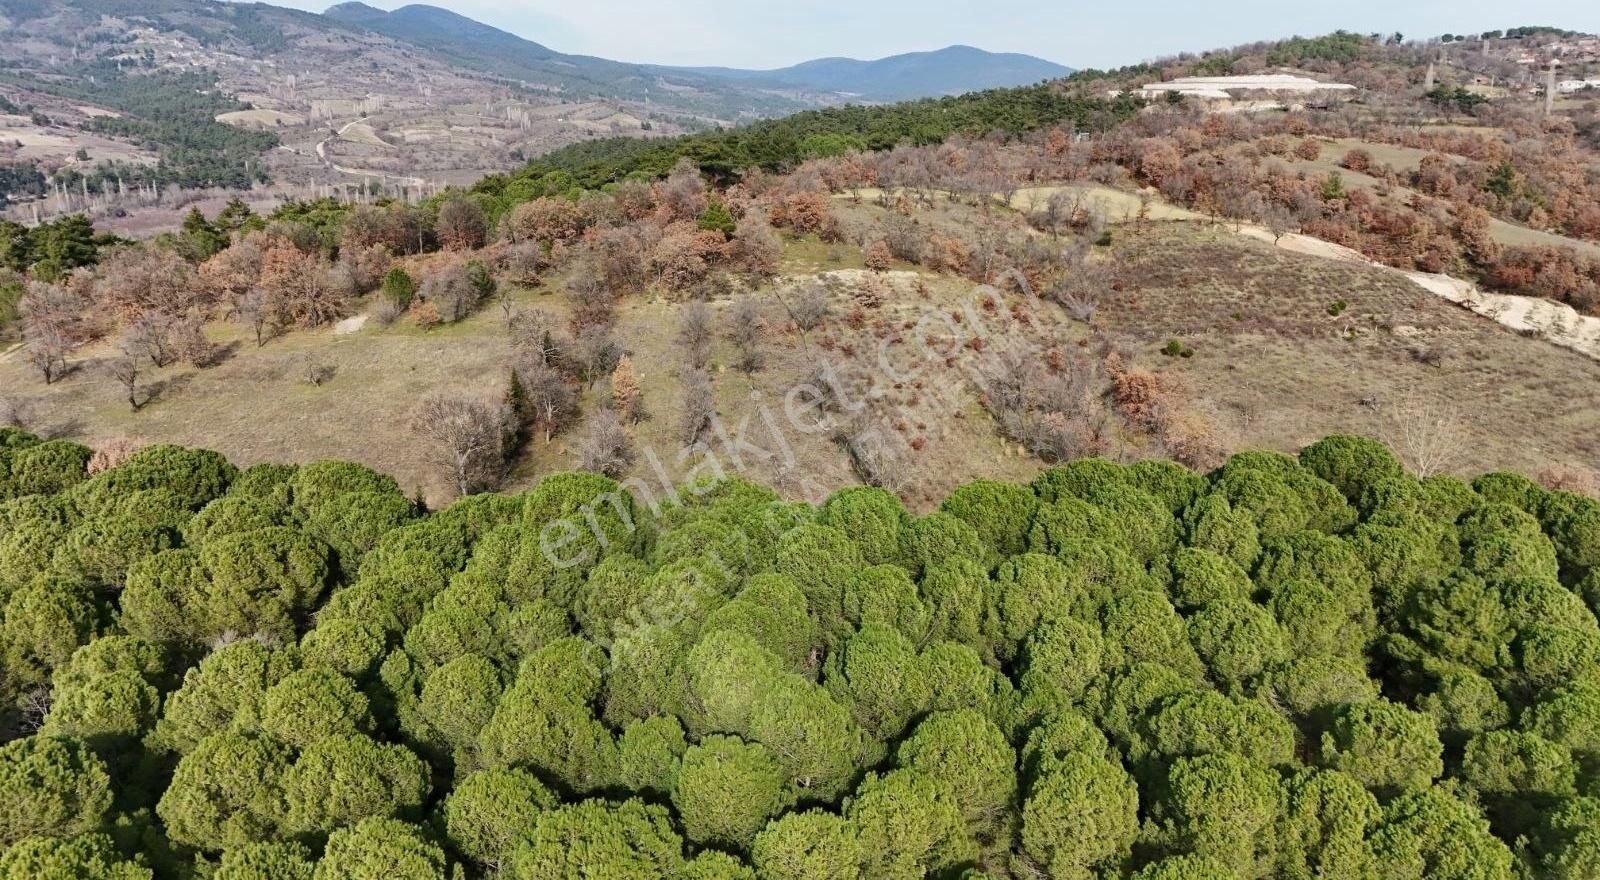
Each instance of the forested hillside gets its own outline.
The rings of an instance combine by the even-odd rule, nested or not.
[[[348,463],[237,468],[213,453],[161,445],[130,454],[0,433],[0,658],[9,716],[0,757],[0,878],[393,879],[463,877],[748,878],[1083,877],[1492,879],[1588,877],[1600,854],[1600,623],[1600,503],[1507,473],[1415,480],[1376,442],[1339,435],[1290,456],[1246,452],[1204,476],[1170,463],[1079,460],[1022,485],[978,481],[955,490],[936,512],[914,518],[882,489],[844,489],[816,510],[740,480],[687,482],[666,498],[629,494],[595,474],[555,474],[524,496],[475,495],[433,514],[418,510],[391,478]]]
[[[1128,96],[1112,99],[1069,94],[1053,85],[1045,84],[878,106],[851,106],[803,112],[780,119],[760,121],[737,129],[658,140],[615,138],[572,145],[534,160],[513,175],[486,177],[473,188],[478,192],[525,191],[536,186],[538,194],[558,194],[569,187],[597,188],[631,178],[653,179],[666,176],[680,160],[691,160],[701,171],[725,183],[751,168],[784,173],[811,159],[834,158],[861,151],[883,151],[902,144],[925,146],[941,143],[953,136],[1020,135],[1062,125],[1089,131],[1105,131],[1133,117],[1144,102]]]
[[[215,121],[215,115],[248,107],[219,91],[215,75],[204,73],[125,73],[121,65],[112,63],[76,64],[69,77],[53,76],[47,78],[8,71],[0,72],[0,83],[116,109],[121,115],[95,117],[84,124],[84,130],[113,136],[160,150],[160,163],[154,167],[102,163],[86,171],[70,168],[53,176],[56,183],[75,189],[86,185],[89,192],[116,191],[118,187],[154,186],[247,188],[268,181],[259,155],[279,143],[275,133],[242,129]]]

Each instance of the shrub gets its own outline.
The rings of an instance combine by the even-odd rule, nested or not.
[[[410,307],[416,294],[416,284],[410,275],[402,268],[396,267],[391,269],[383,279],[381,290],[384,302],[394,309],[396,314]]]
[[[1397,458],[1379,442],[1368,438],[1340,435],[1324,439],[1301,450],[1299,462],[1318,477],[1334,485],[1352,502],[1359,500],[1366,488],[1383,479],[1400,476],[1403,470]]]

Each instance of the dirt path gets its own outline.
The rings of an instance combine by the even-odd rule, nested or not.
[[[406,186],[420,188],[425,186],[426,182],[423,178],[417,177],[391,174],[385,172],[351,168],[339,165],[328,158],[326,150],[326,146],[330,139],[324,139],[316,144],[315,149],[316,155],[327,167],[336,172],[359,177],[376,178],[398,181]]]
[[[1544,299],[1487,292],[1466,281],[1449,276],[1415,272],[1403,272],[1416,283],[1444,298],[1521,332],[1534,332],[1551,342],[1600,359],[1600,318],[1582,315],[1568,305]]]

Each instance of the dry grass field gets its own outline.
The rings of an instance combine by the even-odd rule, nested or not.
[[[1103,303],[1092,327],[1072,320],[1056,305],[1006,293],[1000,314],[1020,306],[1035,340],[1070,351],[1098,335],[1132,353],[1136,365],[1182,375],[1194,405],[1209,416],[1226,447],[1291,450],[1330,432],[1350,431],[1392,438],[1397,416],[1418,399],[1438,403],[1461,444],[1460,471],[1600,462],[1594,415],[1600,408],[1600,363],[1514,331],[1444,301],[1391,270],[1289,252],[1202,220],[1154,220],[1113,226],[1113,249],[1138,284]],[[96,361],[106,351],[91,346],[75,354],[76,372],[48,388],[16,354],[0,357],[0,390],[32,400],[42,430],[90,443],[120,436],[216,448],[241,463],[349,458],[388,472],[442,503],[450,488],[410,431],[409,414],[419,398],[434,392],[502,393],[509,355],[501,309],[491,306],[460,323],[424,332],[405,319],[386,328],[371,320],[358,332],[338,336],[330,329],[290,332],[258,348],[238,325],[214,324],[208,332],[229,351],[222,363],[204,370],[175,365],[147,376],[154,399],[135,413]],[[924,511],[957,484],[982,476],[1024,480],[1044,465],[999,434],[964,372],[970,351],[944,362],[917,358],[913,327],[925,315],[949,315],[975,300],[971,282],[901,266],[869,283],[858,247],[788,239],[778,287],[819,279],[829,287],[833,314],[804,344],[769,286],[757,290],[765,329],[762,369],[741,373],[732,343],[719,337],[709,367],[726,438],[709,439],[723,465],[813,501],[858,479],[830,431],[797,431],[784,415],[784,397],[825,357],[868,381],[908,449],[894,477],[909,506]],[[684,302],[664,294],[626,299],[618,308],[616,336],[635,362],[649,419],[631,428],[639,455],[632,475],[655,482],[656,462],[674,479],[686,469],[677,417],[682,408],[684,358],[676,337]],[[534,440],[515,464],[508,486],[524,488],[544,473],[576,465],[583,423],[546,442]],[[918,221],[936,225],[1002,224],[1020,229],[1020,215],[939,199]],[[568,311],[558,278],[542,288],[514,292],[516,306],[543,308],[560,320]],[[888,212],[870,200],[835,202],[842,221],[859,228],[886,221]],[[898,383],[876,362],[881,349],[895,365],[915,364],[917,376]],[[862,283],[880,284],[887,295],[879,308],[858,309]],[[609,391],[603,378],[584,391],[584,411],[592,414]],[[776,456],[730,454],[727,440],[740,438]],[[742,290],[710,303],[721,328]],[[1195,352],[1191,358],[1168,358],[1159,351],[1174,337]],[[333,368],[332,379],[315,387],[304,378],[310,365]],[[1134,441],[1112,451],[1131,458],[1148,453]],[[1109,190],[1093,193],[1110,204],[1133,197]]]
[[[1462,466],[1469,471],[1508,468],[1532,471],[1549,462],[1593,464],[1600,459],[1595,413],[1600,412],[1600,362],[1505,328],[1431,295],[1399,274],[1383,269],[1289,253],[1216,227],[1187,223],[1150,225],[1145,233],[1120,235],[1118,248],[1140,288],[1101,309],[1109,331],[1125,335],[1153,358],[1168,338],[1178,338],[1196,352],[1192,358],[1170,360],[1198,397],[1223,418],[1238,444],[1290,450],[1336,430],[1384,436],[1395,432],[1394,411],[1420,399],[1441,403],[1467,441]],[[1338,301],[1346,305],[1337,317],[1329,312]]]
[[[117,437],[215,448],[241,464],[338,458],[362,461],[441,502],[449,498],[448,484],[415,441],[407,419],[418,399],[435,392],[502,393],[510,355],[500,308],[488,307],[460,323],[423,332],[404,319],[387,328],[370,321],[358,332],[338,336],[332,328],[288,333],[258,348],[243,327],[214,323],[207,333],[228,352],[221,363],[203,370],[179,365],[150,371],[144,382],[152,399],[135,412],[101,364],[110,347],[91,345],[74,354],[75,371],[47,388],[17,353],[0,357],[0,387],[29,401],[42,431],[92,444]],[[850,305],[850,279],[862,275],[860,250],[807,239],[788,243],[782,285],[819,275],[831,279],[834,319],[804,348],[776,299],[758,290],[768,331],[761,370],[748,375],[736,369],[733,345],[719,337],[709,366],[726,435],[781,454],[769,461],[757,454],[731,455],[721,438],[707,440],[725,466],[815,500],[856,481],[847,458],[828,432],[806,433],[793,429],[783,413],[784,395],[814,369],[824,336],[841,343],[830,356],[872,371],[872,327],[853,332],[842,319]],[[926,379],[955,395],[922,394],[917,387],[880,388],[904,425],[907,440],[924,441],[901,477],[908,503],[928,508],[959,483],[979,475],[1028,480],[1042,465],[996,434],[988,417],[955,370]],[[634,475],[653,479],[648,449],[675,479],[693,465],[678,459],[682,446],[674,414],[681,409],[683,357],[675,338],[683,303],[660,297],[630,299],[619,306],[616,337],[638,367],[646,408],[654,416],[632,428],[639,455]],[[874,325],[899,327],[931,309],[942,312],[959,307],[972,285],[955,279],[925,276],[928,300],[909,294],[908,273],[897,273],[904,290],[874,314]],[[533,441],[514,465],[509,487],[529,486],[545,473],[576,466],[582,423],[546,442]],[[516,291],[515,305],[544,309],[559,319],[568,313],[564,297],[545,289]],[[585,414],[594,412],[608,389],[604,378],[583,390]],[[309,366],[332,368],[332,379],[315,387],[305,379]],[[732,298],[710,303],[720,329],[732,307]],[[763,409],[784,432],[781,443],[764,426]],[[779,461],[792,455],[786,473]]]

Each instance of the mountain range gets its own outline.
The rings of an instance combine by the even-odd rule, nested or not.
[[[1068,76],[1073,69],[1026,54],[995,53],[969,46],[957,45],[934,51],[906,53],[868,61],[838,57],[817,59],[774,70],[749,70],[715,67],[689,68],[696,72],[744,83],[775,83],[795,87],[818,89],[873,100],[891,101],[947,95],[1028,84]]]
[[[389,12],[360,2],[341,3],[319,13],[265,4],[214,0],[0,0],[0,98],[28,112],[0,118],[0,139],[14,155],[51,173],[62,168],[115,175],[104,163],[134,163],[151,184],[265,180],[309,188],[368,181],[414,191],[471,183],[485,174],[510,170],[531,157],[585,141],[616,137],[655,137],[739,126],[819,108],[943,96],[1064,76],[1069,69],[1027,56],[994,54],[963,46],[867,61],[830,57],[776,70],[661,66],[566,53],[436,6],[408,5]],[[182,157],[193,159],[181,174],[173,171]],[[175,126],[173,112],[188,114]]]
[[[1028,55],[990,52],[968,46],[953,46],[935,51],[909,53],[868,61],[845,58],[823,58],[772,70],[630,64],[589,56],[567,54],[439,7],[417,4],[387,12],[361,2],[344,2],[329,8],[323,15],[336,21],[428,48],[465,66],[504,76],[544,80],[554,77],[574,86],[616,90],[605,97],[642,99],[654,84],[714,88],[717,81],[753,89],[803,92],[815,98],[890,101],[955,94],[984,89],[1028,84],[1070,74],[1073,69]]]

